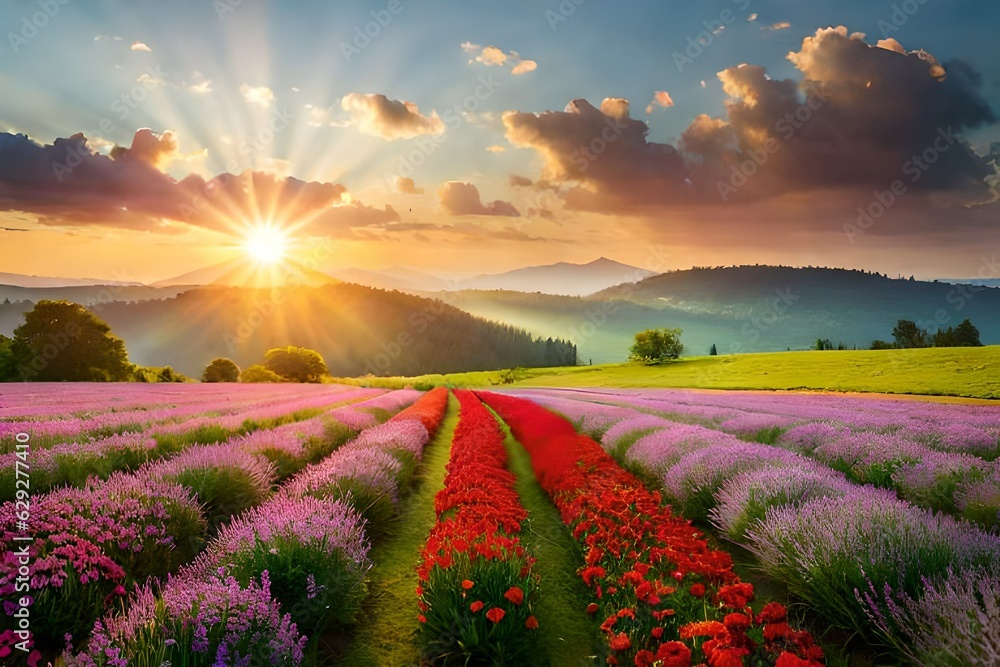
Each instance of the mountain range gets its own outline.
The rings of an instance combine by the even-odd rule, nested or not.
[[[714,344],[720,354],[810,348],[819,337],[849,347],[868,348],[874,339],[888,340],[898,319],[911,319],[930,331],[955,325],[968,317],[979,329],[984,344],[1000,344],[1000,288],[888,278],[882,274],[852,270],[766,266],[696,268],[657,275],[603,258],[581,266],[563,263],[453,281],[406,270],[344,270],[335,277],[292,264],[270,271],[284,281],[280,292],[296,305],[282,326],[251,331],[242,360],[251,360],[267,344],[324,345],[343,372],[363,371],[349,360],[354,353],[370,359],[408,327],[395,299],[413,299],[412,313],[433,306],[530,333],[536,337],[574,342],[580,363],[623,362],[635,331],[653,327],[681,327],[688,355],[707,354]],[[99,312],[146,364],[172,364],[188,372],[214,356],[230,356],[218,340],[253,312],[243,295],[248,288],[261,288],[268,273],[227,263],[147,286],[31,288],[0,286],[0,296],[16,290],[18,299],[65,298],[88,304],[131,301],[143,303],[102,305]],[[470,371],[476,339],[460,340],[446,332],[428,333],[449,326],[442,320],[427,323],[414,340],[439,335],[435,345],[414,344],[404,361],[394,362],[391,373],[420,373],[445,367]],[[0,304],[0,333],[9,335],[30,303]],[[337,333],[355,318],[375,318],[365,342],[357,328],[339,348]],[[491,368],[508,360],[521,365],[515,355],[487,355]],[[443,362],[438,349],[461,350],[454,364]],[[350,307],[331,301],[333,296],[351,294]],[[466,323],[457,326],[469,335],[485,335]],[[388,320],[372,314],[386,310],[398,313]],[[372,287],[353,292],[349,283],[365,283]],[[228,307],[227,300],[247,306]],[[624,275],[626,281],[608,285]]]

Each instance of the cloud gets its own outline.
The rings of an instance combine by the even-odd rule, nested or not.
[[[533,183],[531,179],[523,176],[512,174],[508,177],[508,184],[513,187],[529,187],[533,185]]]
[[[941,205],[991,201],[995,195],[985,181],[990,171],[967,145],[956,138],[945,152],[938,151],[933,169],[922,170],[912,185],[903,170],[908,160],[925,154],[948,128],[956,132],[994,122],[994,115],[981,93],[982,77],[963,61],[941,64],[926,52],[899,53],[897,49],[877,48],[842,27],[819,30],[787,57],[800,73],[799,79],[772,79],[761,66],[743,65],[726,69],[717,75],[728,97],[725,117],[697,116],[676,145],[649,141],[647,124],[630,117],[627,99],[604,99],[599,109],[585,100],[575,100],[563,110],[538,113],[508,112],[503,116],[507,138],[513,145],[535,149],[543,159],[542,177],[560,188],[567,207],[609,213],[645,213],[673,206],[687,207],[721,203],[719,184],[729,183],[736,169],[759,156],[752,177],[728,196],[727,202],[795,196],[807,193],[849,189],[863,200],[904,176],[911,191],[930,193]]]
[[[513,67],[511,71],[511,75],[520,75],[537,70],[537,62],[533,60],[522,60]]]
[[[781,22],[777,22],[770,25],[762,27],[762,30],[769,31],[779,31],[791,28],[791,23],[787,21],[783,21]]]
[[[484,205],[482,204],[479,191],[473,184],[455,181],[451,181],[443,184],[438,193],[441,204],[445,211],[450,215],[474,215],[520,217],[519,212],[508,202],[497,200]]]
[[[394,183],[395,189],[398,193],[416,195],[423,194],[424,190],[421,188],[417,188],[413,179],[411,178],[401,176],[397,176]]]
[[[206,94],[212,91],[212,81],[206,80],[195,84],[191,84],[188,88],[189,91],[198,94]]]
[[[647,115],[651,114],[656,108],[666,108],[674,106],[674,103],[671,97],[667,91],[656,91],[651,102],[647,105],[646,110]]]
[[[752,22],[756,21],[758,17],[758,13],[755,12],[750,14],[747,18],[747,22]]]
[[[502,145],[491,145],[487,146],[486,150],[493,153],[502,153],[506,151],[506,148]]]
[[[149,46],[142,42],[136,41],[131,44],[130,49],[133,51],[139,51],[150,52],[153,50]]]
[[[475,55],[468,63],[478,63],[489,66],[511,67],[511,75],[521,75],[537,70],[538,64],[535,60],[524,59],[515,51],[505,52],[501,48],[491,45],[484,47],[467,41],[462,43],[461,47],[464,52]]]
[[[435,112],[428,116],[421,114],[417,106],[411,102],[392,100],[381,94],[370,94],[350,93],[341,100],[341,107],[351,115],[351,122],[360,131],[366,134],[388,140],[407,139],[422,135],[443,133],[445,129],[444,123]]]
[[[156,169],[160,169],[176,157],[178,150],[178,144],[174,133],[169,131],[158,134],[148,128],[142,128],[137,131],[129,148],[115,146],[110,153],[111,158],[117,161],[138,160]]]
[[[137,78],[137,82],[144,86],[147,90],[151,90],[165,86],[167,82],[163,78],[150,73],[142,73]]]
[[[244,83],[239,88],[241,94],[247,103],[264,108],[268,108],[272,105],[275,98],[272,90],[266,86],[254,86]]]
[[[352,199],[343,184],[308,182],[263,171],[246,171],[240,174],[220,174],[210,179],[192,173],[178,180],[163,172],[162,167],[177,157],[177,139],[172,132],[157,133],[145,128],[136,133],[129,147],[115,146],[107,156],[94,150],[83,133],[55,140],[51,145],[40,144],[23,135],[0,133],[0,211],[14,211],[34,215],[40,224],[73,228],[92,226],[161,232],[181,231],[185,224],[231,234],[258,220],[267,219],[297,228],[303,233],[325,233],[330,229],[344,230],[399,219],[395,210],[370,207]]]

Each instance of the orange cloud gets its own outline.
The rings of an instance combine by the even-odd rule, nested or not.
[[[351,115],[351,123],[360,131],[366,134],[388,140],[407,139],[422,135],[443,133],[445,129],[444,123],[435,112],[428,116],[421,114],[418,107],[411,102],[392,100],[381,94],[368,94],[350,93],[341,100],[341,107]]]

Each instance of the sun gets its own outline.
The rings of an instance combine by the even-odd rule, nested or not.
[[[246,238],[243,246],[245,251],[252,259],[261,264],[271,265],[276,264],[285,258],[289,240],[285,232],[271,224],[262,224],[251,230]]]

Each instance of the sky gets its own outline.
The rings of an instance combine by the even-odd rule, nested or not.
[[[0,9],[0,272],[152,282],[243,256],[247,248],[287,242],[290,256],[326,269],[405,267],[438,275],[468,275],[560,261],[585,262],[604,256],[658,271],[703,266],[757,263],[861,268],[896,275],[996,278],[1000,214],[990,143],[1000,142],[1000,62],[993,55],[1000,5],[966,0],[768,2],[750,0],[602,2],[598,0],[485,1],[397,0],[323,2],[7,0]]]

